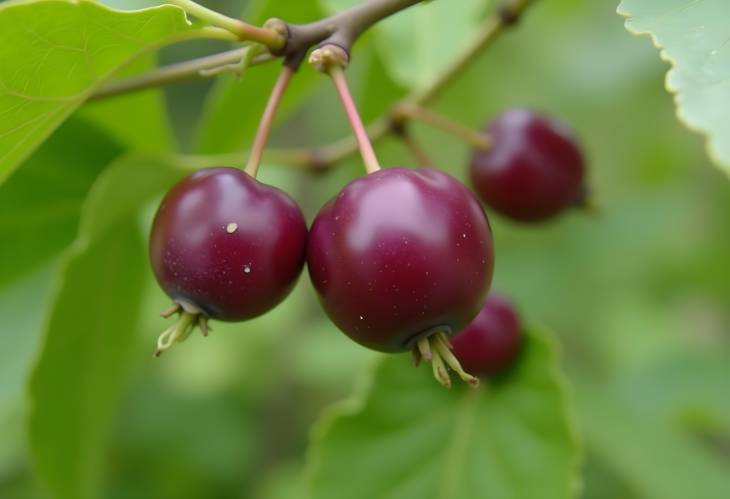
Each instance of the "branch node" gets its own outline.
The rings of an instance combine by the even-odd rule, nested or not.
[[[316,49],[310,54],[309,61],[318,71],[325,73],[333,66],[343,68],[347,67],[349,60],[349,53],[343,48],[334,44],[328,43]]]
[[[306,56],[307,49],[289,53],[284,56],[284,65],[291,68],[295,73],[299,69],[302,63]]]
[[[393,133],[399,136],[404,136],[407,132],[406,122],[408,121],[408,112],[404,109],[405,103],[399,102],[392,106],[389,115],[389,130]]]
[[[269,48],[270,53],[276,56],[280,56],[286,53],[287,48],[290,37],[290,31],[287,23],[279,18],[270,18],[263,24],[263,28],[273,31],[280,35],[283,38],[284,42],[282,46],[275,49]]]
[[[396,116],[391,116],[389,121],[389,125],[388,130],[396,136],[402,138],[408,136],[408,131],[405,120],[394,117]]]
[[[506,26],[512,26],[518,23],[521,17],[522,11],[520,8],[516,8],[514,1],[510,0],[505,0],[499,7],[497,12],[499,17],[502,24]]]
[[[332,163],[327,154],[319,149],[314,149],[310,151],[309,157],[307,162],[307,166],[309,170],[317,174],[322,174],[328,171],[331,167]]]

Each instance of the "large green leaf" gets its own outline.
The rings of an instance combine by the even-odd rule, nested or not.
[[[220,77],[207,96],[204,112],[200,123],[198,135],[198,148],[200,152],[209,153],[234,152],[241,149],[252,140],[277,74],[281,69],[281,62],[275,62],[248,69],[241,80],[231,76]],[[316,0],[299,0],[295,2],[282,2],[270,0],[259,0],[251,4],[245,17],[250,22],[263,22],[270,17],[278,17],[294,23],[313,21],[322,16]],[[278,112],[278,121],[301,104],[302,98],[311,91],[315,83],[324,78],[305,63],[290,84]]]
[[[74,118],[69,121],[29,158],[24,168],[18,171],[0,186],[0,239],[3,243],[0,247],[0,288],[50,259],[73,240],[84,200],[96,177],[122,150],[118,143],[86,121]]]
[[[478,27],[484,4],[481,0],[461,0],[457,8],[449,1],[434,1],[415,6],[398,13],[376,25],[373,29],[376,33],[376,42],[388,70],[393,78],[401,84],[409,88],[419,88],[427,85],[443,72],[458,52],[466,46]],[[332,11],[340,11],[357,4],[360,0],[320,0]]]
[[[568,413],[563,379],[557,370],[553,345],[543,334],[530,333],[519,364],[509,376],[475,391],[463,385],[449,391],[433,381],[429,368],[413,369],[405,356],[390,357],[379,364],[367,393],[335,409],[317,429],[312,451],[311,490],[313,499],[346,498],[351,499],[441,498],[569,498],[577,493],[578,447]]]
[[[666,78],[666,88],[674,94],[679,118],[689,127],[707,135],[708,149],[713,159],[730,173],[730,123],[727,118],[730,111],[730,48],[728,26],[730,15],[730,3],[725,0],[623,0],[618,9],[619,13],[627,17],[626,27],[631,33],[650,35],[662,58],[673,65]]]
[[[162,91],[158,89],[149,89],[107,99],[85,103],[79,111],[82,116],[102,128],[132,150],[143,152],[166,152],[172,150],[173,142]],[[156,55],[151,53],[139,57],[114,76],[119,78],[129,75],[137,74],[153,69],[156,65]]]
[[[116,11],[89,1],[42,0],[35,2],[10,2],[0,6],[0,182],[107,78],[123,65],[142,52],[176,40],[206,36],[210,32],[194,28],[187,20],[182,10],[172,6],[164,6],[133,12]]]
[[[635,490],[640,497],[648,499],[685,499],[691,497],[707,499],[724,499],[730,489],[730,478],[725,463],[713,456],[696,441],[665,421],[645,416],[634,410],[621,399],[614,397],[605,385],[582,385],[577,398],[582,427],[589,448],[625,483]]]
[[[77,230],[82,204],[95,178],[109,162],[121,152],[120,145],[86,122],[74,117],[68,121],[28,159],[25,167],[15,172],[0,188],[0,299],[0,315],[6,319],[0,338],[0,377],[3,381],[0,390],[0,416],[5,409],[18,405],[21,399],[26,375],[40,336],[50,285],[58,259],[58,253],[72,242]]]
[[[29,418],[29,436],[32,456],[38,473],[57,499],[82,499],[95,497],[104,461],[103,452],[109,424],[123,380],[127,353],[133,343],[147,270],[147,261],[137,222],[139,208],[177,179],[181,172],[162,161],[127,159],[113,164],[95,184],[86,203],[79,236],[65,255],[54,290],[54,300],[45,332],[45,342],[31,381],[31,412]]]

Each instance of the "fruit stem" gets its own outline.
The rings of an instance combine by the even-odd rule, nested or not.
[[[502,0],[496,14],[487,19],[479,31],[466,47],[452,59],[448,67],[428,86],[411,96],[411,100],[423,105],[434,101],[450,83],[458,77],[477,60],[479,53],[494,42],[505,29],[515,25],[526,9],[537,2],[537,0]]]
[[[402,103],[394,106],[392,113],[393,119],[396,124],[401,123],[407,118],[414,119],[445,132],[480,150],[485,150],[489,148],[491,144],[490,137],[486,134],[475,131],[458,123],[447,117],[412,103]]]
[[[435,164],[427,153],[413,136],[403,122],[399,124],[395,125],[394,133],[402,142],[415,159],[419,167],[429,167],[433,168]]]
[[[181,314],[176,323],[164,331],[158,338],[157,347],[154,353],[154,357],[159,357],[162,353],[170,348],[177,342],[183,342],[191,333],[198,321],[199,314],[193,314],[182,310]]]
[[[286,43],[286,39],[283,34],[275,30],[252,25],[207,8],[199,4],[192,0],[166,0],[170,3],[182,8],[189,14],[213,25],[227,30],[234,34],[240,41],[253,41],[267,46],[270,50],[275,51],[280,50]]]
[[[256,177],[266,143],[278,108],[287,87],[294,73],[294,69],[288,65],[284,65],[273,88],[267,103],[260,122],[258,128],[245,169],[246,172],[254,178]]]
[[[442,330],[436,333],[418,340],[417,345],[413,350],[414,358],[421,358],[425,361],[430,361],[432,364],[433,375],[438,382],[447,388],[451,388],[451,381],[446,365],[455,372],[460,378],[471,386],[475,388],[479,386],[479,379],[464,371],[460,363],[451,351],[451,345],[446,334]]]
[[[330,64],[327,70],[334,83],[348,119],[350,123],[368,175],[382,169],[376,156],[372,145],[357,109],[349,89],[343,68],[335,64]]]

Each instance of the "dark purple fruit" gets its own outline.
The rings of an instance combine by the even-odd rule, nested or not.
[[[475,374],[495,374],[509,367],[515,360],[521,347],[522,337],[520,320],[512,304],[504,298],[492,293],[488,298],[486,303],[475,319],[463,330],[451,339],[454,354],[466,371]]]
[[[307,256],[310,276],[327,314],[339,328],[355,341],[374,350],[396,352],[414,349],[419,341],[437,333],[450,334],[465,327],[481,309],[491,282],[494,256],[491,229],[479,202],[467,188],[451,176],[434,169],[387,168],[370,174],[350,183],[321,209],[311,228]]]
[[[491,148],[473,153],[470,166],[472,182],[476,191],[488,206],[507,217],[524,222],[536,222],[554,217],[569,207],[580,205],[585,200],[586,190],[584,184],[584,161],[582,153],[574,135],[563,123],[523,109],[510,109],[498,116],[486,129],[491,139]]]
[[[238,321],[253,318],[266,312],[282,301],[292,289],[304,263],[307,237],[306,223],[298,206],[287,194],[276,188],[262,184],[241,170],[222,167],[200,170],[179,182],[165,196],[156,214],[150,236],[150,258],[155,275],[160,285],[185,314],[228,321]],[[181,318],[195,326],[195,320],[187,316]]]

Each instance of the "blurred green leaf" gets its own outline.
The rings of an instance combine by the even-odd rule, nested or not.
[[[157,375],[161,364],[152,358],[147,347],[144,358],[149,369],[134,373],[136,380],[130,387],[118,413],[112,444],[114,448],[114,464],[105,483],[104,491],[96,497],[119,498],[192,499],[233,497],[232,490],[251,490],[252,479],[261,458],[259,443],[262,435],[253,402],[243,401],[237,391],[192,394],[179,390],[174,390]],[[249,498],[250,493],[239,496]]]
[[[594,455],[590,453],[590,446],[582,470],[584,486],[581,495],[581,499],[642,499],[630,490],[623,482]]]
[[[480,0],[461,0],[457,9],[451,2],[429,2],[412,7],[385,20],[374,27],[375,40],[386,67],[394,79],[404,86],[412,89],[426,86],[445,70],[458,52],[466,46],[479,25],[480,15],[484,8],[484,3]],[[332,11],[340,11],[357,4],[360,0],[321,0]]]
[[[62,278],[48,324],[46,340],[39,363],[33,375],[31,391],[33,406],[29,425],[32,450],[38,473],[57,498],[91,498],[98,487],[104,437],[124,371],[125,356],[133,339],[133,326],[140,300],[138,293],[144,264],[141,240],[134,227],[119,225],[106,236],[82,248],[78,246],[64,265]]]
[[[303,482],[301,465],[298,463],[284,463],[265,476],[260,490],[255,499],[302,499],[302,492]]]
[[[317,429],[311,451],[311,490],[313,499],[343,498],[457,498],[512,497],[545,499],[574,497],[577,492],[579,451],[568,412],[563,378],[557,369],[553,342],[541,333],[530,332],[519,364],[506,378],[487,383],[477,391],[462,385],[448,391],[432,379],[429,367],[414,369],[406,356],[389,357],[379,364],[367,394],[342,404],[326,417]]]
[[[97,176],[109,162],[122,151],[118,144],[84,120],[73,118],[62,125],[27,161],[25,167],[15,172],[0,188],[0,302],[0,314],[5,320],[0,340],[0,415],[7,408],[20,402],[26,375],[40,336],[51,281],[57,266],[58,254],[72,242],[77,230],[83,201]]]
[[[234,152],[241,149],[252,140],[277,75],[281,69],[281,62],[275,61],[271,63],[250,68],[240,80],[230,76],[220,77],[207,96],[203,117],[200,119],[198,138],[198,151],[202,153],[213,153]],[[294,23],[313,21],[322,16],[316,0],[300,0],[286,3],[269,0],[258,0],[251,3],[245,17],[250,22],[263,22],[270,17],[278,17]],[[277,122],[302,103],[303,98],[311,91],[315,82],[323,80],[321,75],[305,64],[291,81],[277,114]]]
[[[136,55],[177,38],[201,36],[200,31],[192,28],[181,9],[171,6],[163,6],[135,12],[116,11],[89,1],[42,0],[35,2],[10,2],[0,5],[0,129],[0,182],[93,92],[97,86]]]
[[[85,103],[78,112],[81,116],[94,123],[134,151],[145,152],[166,152],[172,149],[173,142],[168,120],[162,91],[158,89],[152,89]],[[152,69],[156,66],[156,54],[143,54],[114,76],[119,78],[139,74]]]
[[[326,387],[335,390],[342,390],[343,396],[350,393],[353,380],[362,369],[371,363],[376,353],[370,350],[365,349],[354,343],[342,333],[327,319],[323,317],[320,321],[312,321],[302,332],[298,339],[298,351],[291,361],[290,367],[299,383],[319,388]],[[306,291],[311,293],[311,288]]]
[[[649,35],[656,47],[660,49],[661,58],[673,65],[666,78],[666,89],[674,94],[679,118],[690,128],[706,134],[708,141],[708,151],[713,159],[730,174],[730,124],[727,118],[730,107],[730,44],[728,40],[728,20],[730,16],[730,3],[725,0],[622,0],[617,12],[626,17],[626,29],[637,35]]]
[[[646,366],[641,370],[622,376],[618,387],[626,397],[626,402],[653,418],[662,419],[671,423],[684,422],[701,430],[730,433],[730,396],[728,396],[728,383],[730,383],[730,351],[726,348],[716,351],[670,357],[661,362]]]
[[[612,396],[609,389],[603,385],[583,384],[578,391],[577,404],[587,444],[596,455],[644,499],[684,499],[688,498],[725,499],[730,486],[730,475],[725,464],[718,458],[713,456],[697,442],[668,423],[655,418],[643,416],[621,400]]]
[[[118,143],[86,121],[73,118],[63,126],[31,156],[23,169],[18,171],[0,186],[0,239],[4,242],[0,247],[0,288],[51,259],[74,239],[83,202],[96,177],[122,150]]]
[[[46,328],[44,345],[31,381],[30,392],[32,407],[28,423],[31,452],[39,475],[57,499],[82,499],[94,497],[99,484],[108,427],[124,376],[126,357],[134,339],[147,262],[142,238],[137,226],[137,215],[141,206],[180,176],[181,172],[163,161],[123,158],[110,167],[95,184],[85,204],[79,236],[65,254],[54,290],[54,298]]]

